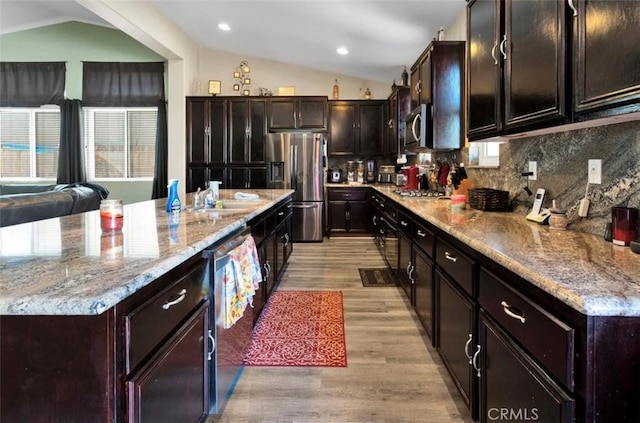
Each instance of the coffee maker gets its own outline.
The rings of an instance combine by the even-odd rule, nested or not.
[[[366,182],[369,183],[374,183],[376,180],[376,165],[375,160],[371,159],[370,159],[366,161]]]

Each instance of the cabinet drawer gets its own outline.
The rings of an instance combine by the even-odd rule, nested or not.
[[[205,276],[208,261],[203,258],[195,264],[192,268],[188,269],[188,273],[140,305],[125,316],[125,323],[127,350],[127,374],[133,369],[152,351],[177,328],[202,301],[206,300],[207,290]]]
[[[328,188],[328,196],[330,201],[366,201],[367,195],[367,189],[345,188]]]
[[[474,261],[452,246],[440,238],[436,238],[436,254],[435,259],[437,264],[449,274],[469,295],[473,295],[474,269],[475,265]]]
[[[278,208],[275,213],[276,223],[276,227],[292,214],[292,202],[290,201]]]
[[[418,221],[414,221],[413,226],[413,240],[429,258],[433,258],[434,254],[435,238],[435,234],[431,231],[424,225]]]
[[[413,221],[411,217],[405,213],[399,210],[398,215],[398,228],[409,237],[412,237],[413,225]]]
[[[574,358],[574,342],[575,330],[523,295],[508,286],[494,275],[482,268],[480,275],[479,301],[481,306],[501,325],[510,333],[516,341],[520,344],[552,374],[562,382],[569,390],[573,390]]]

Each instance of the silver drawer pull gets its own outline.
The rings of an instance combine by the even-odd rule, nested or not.
[[[457,263],[457,258],[456,256],[451,254],[447,251],[445,251],[445,258],[455,263],[456,261]]]
[[[472,354],[469,353],[469,347],[472,341],[472,334],[469,334],[468,339],[465,344],[464,351],[465,355],[469,360],[469,365],[472,365]]]
[[[506,314],[511,317],[518,320],[523,324],[525,323],[525,318],[523,315],[519,315],[515,313],[510,310],[511,306],[505,301],[502,301],[501,304],[505,313]]]
[[[177,299],[168,302],[163,305],[162,308],[166,310],[184,300],[186,295],[186,289],[182,289],[179,293],[178,295],[179,295]]]
[[[280,212],[279,211],[278,216],[283,216],[284,214],[284,212]]]
[[[477,362],[477,359],[479,355],[481,350],[481,346],[479,345],[477,345],[477,350],[475,354],[473,355],[472,364],[475,369],[477,372],[477,377],[480,378],[481,376],[481,372]]]
[[[407,225],[408,227],[408,223],[403,220],[401,220],[401,225],[406,227]]]
[[[417,231],[417,235],[421,237],[425,237],[426,235],[426,233],[421,231],[421,230],[418,229]]]
[[[215,340],[212,334],[212,330],[208,330],[208,337],[211,342],[211,349],[212,350],[208,351],[207,358],[208,361],[211,361],[213,353],[214,353],[215,349]]]

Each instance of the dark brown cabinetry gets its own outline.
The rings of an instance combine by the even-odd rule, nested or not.
[[[585,0],[577,0],[573,2],[576,10],[572,17],[574,21],[573,55],[574,71],[574,101],[577,120],[584,120],[593,117],[601,117],[623,113],[640,111],[640,50],[637,45],[640,34],[640,5],[637,1]]]
[[[302,96],[296,97],[273,98],[269,100],[269,131],[290,130],[327,130],[327,97],[307,97]]]
[[[429,121],[426,128],[427,134],[419,134],[426,139],[422,141],[423,147],[434,149],[459,149],[464,145],[464,133],[465,113],[464,105],[465,93],[465,41],[432,41],[411,68],[411,99],[412,111],[422,104],[428,104]]]
[[[412,236],[413,241],[412,260],[415,270],[412,276],[415,282],[414,297],[414,308],[428,335],[433,342],[435,338],[433,328],[434,314],[434,274],[433,253],[435,237],[434,234],[415,218],[414,218]]]
[[[411,111],[411,106],[410,87],[398,86],[393,90],[388,99],[389,103],[388,140],[386,144],[383,148],[383,154],[396,154],[403,151],[405,143],[405,131],[406,125],[405,118]]]
[[[400,284],[408,298],[411,305],[415,306],[415,278],[414,280],[415,267],[412,254],[412,226],[413,222],[410,216],[403,212],[398,212],[398,278]]]
[[[367,194],[367,188],[341,188],[327,187],[327,196],[328,200],[327,205],[328,213],[327,232],[328,236],[340,234],[368,232],[369,227],[368,223]]]
[[[565,10],[567,5],[563,1],[551,2],[540,1],[522,2],[517,1],[473,0],[468,5],[468,45],[474,47],[468,49],[469,70],[468,75],[468,110],[467,133],[470,139],[479,139],[503,133],[513,133],[527,129],[533,129],[568,122],[570,118],[570,103],[567,86],[568,54],[568,39]]]
[[[328,146],[328,154],[333,156],[346,155],[355,155],[374,156],[382,154],[387,143],[388,127],[388,100],[353,100],[351,101],[329,101]]]
[[[222,180],[222,188],[266,188],[266,174],[264,158],[264,143],[267,132],[267,100],[236,98],[231,99],[215,98],[188,97],[187,102],[187,176],[186,191],[190,192],[206,188],[210,180]]]

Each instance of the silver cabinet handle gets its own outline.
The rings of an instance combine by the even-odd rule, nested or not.
[[[500,44],[500,51],[502,54],[505,61],[507,59],[507,55],[504,49],[507,38],[506,34],[505,34],[501,43]]]
[[[407,225],[408,227],[408,223],[403,220],[401,220],[401,225],[406,227]]]
[[[267,272],[266,276],[268,277],[271,271],[271,267],[268,261],[266,261],[265,264]]]
[[[388,122],[388,126],[391,130],[394,127],[393,122],[393,121],[391,118]]]
[[[408,264],[406,268],[406,273],[409,277],[410,273],[411,262],[408,262]]]
[[[477,359],[479,355],[481,350],[481,346],[479,345],[477,345],[477,350],[475,354],[473,355],[472,364],[474,368],[477,372],[477,377],[479,378],[481,377],[481,373],[480,368],[479,368],[477,363]]]
[[[457,263],[457,258],[456,256],[451,254],[447,251],[445,251],[445,257],[446,259],[451,261],[455,263],[456,261]]]
[[[472,340],[472,334],[468,334],[468,339],[465,344],[464,351],[465,355],[469,360],[469,365],[472,365],[472,354],[468,353],[470,344],[471,346]]]
[[[283,216],[284,214],[284,212],[280,212],[279,211],[278,216]]]
[[[177,298],[174,300],[166,302],[162,307],[165,311],[166,310],[184,300],[187,291],[186,289],[182,289],[179,293]]]
[[[415,282],[415,280],[412,275],[415,270],[415,266],[411,265],[408,274],[409,279],[410,279],[412,284],[416,283]]]
[[[574,4],[573,5],[573,0],[568,0],[568,4],[571,9],[572,9],[573,13],[573,17],[577,17],[578,16],[578,12]]]
[[[425,237],[426,235],[426,233],[421,231],[421,230],[418,229],[417,231],[417,235],[421,237]]]
[[[498,65],[498,59],[495,55],[495,50],[497,49],[498,45],[497,41],[496,41],[491,51],[491,55],[494,60],[494,65]]]
[[[208,337],[211,343],[211,349],[208,351],[207,356],[207,360],[210,361],[211,361],[213,353],[214,353],[215,349],[215,340],[212,334],[212,330],[208,330]]]
[[[524,324],[526,320],[524,316],[523,315],[519,315],[515,313],[510,310],[511,307],[506,301],[502,301],[501,304],[506,315],[520,321],[523,325]]]

